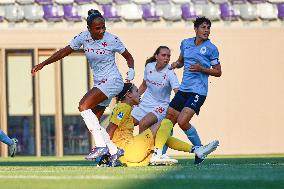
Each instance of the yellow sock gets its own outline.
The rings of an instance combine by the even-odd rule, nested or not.
[[[166,142],[166,145],[170,148],[175,150],[187,152],[191,152],[192,146],[191,144],[190,146],[190,144],[180,140],[174,137],[170,136]]]
[[[155,140],[155,148],[157,148],[161,150],[163,149],[163,147],[168,139],[170,135],[171,131],[173,127],[173,126],[172,122],[168,119],[163,119],[165,120],[162,120],[160,127],[157,132]]]

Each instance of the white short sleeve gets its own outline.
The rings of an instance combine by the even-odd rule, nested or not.
[[[83,35],[82,31],[81,33],[74,37],[72,41],[70,42],[69,46],[74,50],[79,50],[83,43],[83,37],[82,33]]]
[[[116,52],[120,53],[121,55],[125,50],[126,48],[125,47],[121,41],[117,36],[114,36],[113,45],[113,51]]]
[[[147,71],[149,63],[145,66],[144,73],[144,78],[142,79],[147,80]]]
[[[177,77],[174,71],[173,70],[169,70],[169,81],[172,89],[179,88],[179,82]]]

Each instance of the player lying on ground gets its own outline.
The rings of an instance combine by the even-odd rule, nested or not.
[[[117,96],[117,100],[120,101],[114,109],[111,116],[109,126],[108,124],[107,130],[112,140],[119,148],[124,149],[120,152],[125,156],[120,157],[120,161],[127,166],[146,166],[150,164],[174,164],[178,161],[156,152],[161,151],[165,143],[172,149],[188,152],[192,152],[192,146],[189,144],[170,136],[173,125],[170,120],[166,119],[163,120],[157,124],[155,124],[137,136],[133,136],[134,125],[131,113],[133,106],[139,104],[140,96],[137,87],[133,84],[129,83],[125,83],[122,91]],[[193,151],[198,157],[203,158],[216,149],[218,145],[218,141],[213,141],[207,145],[197,148]],[[112,166],[117,165],[117,163],[113,161],[108,164]],[[99,157],[99,156],[88,156],[93,159]],[[101,153],[100,156],[102,156],[108,153]]]

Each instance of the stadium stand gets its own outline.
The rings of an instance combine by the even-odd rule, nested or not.
[[[38,22],[43,20],[43,13],[44,15],[42,7],[38,5],[25,5],[24,8],[24,16],[25,20],[27,20],[29,22]]]
[[[78,9],[82,18],[86,20],[88,16],[88,10],[92,9],[96,9],[100,11],[102,11],[100,7],[93,3],[91,4],[83,4],[78,7]]]
[[[80,5],[83,4],[90,4],[94,1],[90,0],[74,0],[74,2]]]
[[[220,3],[221,18],[226,21],[237,21],[239,19],[239,15],[236,14],[232,6],[228,3],[222,3],[221,5]]]
[[[24,18],[24,12],[22,7],[18,5],[6,5],[5,8],[5,19],[10,22],[19,22],[23,20]]]
[[[170,0],[153,0],[154,3],[159,4],[169,4],[170,2]]]
[[[278,13],[278,18],[282,20],[284,20],[284,3],[279,3],[278,5],[277,3]]]
[[[63,12],[62,7],[61,7],[57,5],[44,5],[43,8],[44,14],[43,18],[50,22],[55,22],[62,21],[63,19]]]
[[[14,4],[15,2],[15,0],[0,0],[0,5]]]
[[[184,4],[181,5],[182,17],[185,20],[195,20],[197,18],[197,14],[192,4],[188,3]]]
[[[110,4],[114,2],[111,0],[96,0],[95,2],[100,5],[106,4]]]
[[[128,0],[114,0],[114,2],[118,5],[123,4],[127,4],[132,3]]]
[[[178,4],[184,4],[191,3],[191,1],[189,0],[172,0],[173,3]]]
[[[143,13],[142,16],[145,21],[160,21],[160,17],[157,13],[153,5],[149,4],[144,4],[142,5],[142,9]]]
[[[63,5],[64,19],[68,21],[74,21],[72,22],[81,21],[82,19],[82,18],[78,10],[78,7],[73,5]]]
[[[114,22],[149,22],[184,22],[193,20],[199,16],[205,16],[214,21],[236,22],[237,21],[260,21],[269,22],[277,20],[282,22],[284,19],[283,12],[284,0],[209,0],[182,0],[0,0],[0,20],[1,24],[9,22],[52,22],[56,21],[71,22],[81,22],[87,18],[87,13],[89,9],[97,9],[103,13],[106,20]]]
[[[143,5],[144,4],[148,4],[152,2],[152,0],[132,0],[134,3]]]
[[[3,22],[4,20],[5,11],[4,13],[4,7],[0,6],[0,22]]]
[[[35,0],[35,2],[41,5],[49,5],[53,3],[53,1],[51,0]]]
[[[119,14],[124,20],[134,22],[142,20],[142,11],[138,5],[133,3],[129,4],[121,4],[119,7],[118,12]]]
[[[56,3],[60,5],[71,4],[73,3],[73,0],[55,0],[55,4]]]
[[[257,4],[259,14],[259,18],[263,20],[276,20],[278,18],[276,5],[268,3],[260,3],[262,4]]]
[[[219,5],[215,4],[208,3],[206,4],[198,5],[195,7],[199,9],[198,14],[198,16],[204,16],[208,18],[213,21],[217,21],[220,20],[220,14]]]
[[[103,12],[104,14],[104,18],[109,21],[119,21],[121,20],[121,16],[119,16],[115,7],[111,4],[104,4],[106,5],[102,5]]]
[[[21,5],[32,4],[36,2],[33,0],[16,0],[17,3]]]
[[[240,18],[245,21],[254,21],[258,19],[258,15],[256,5],[248,4],[241,4],[239,8],[240,14]]]

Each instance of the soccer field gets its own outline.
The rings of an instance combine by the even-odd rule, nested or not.
[[[212,156],[205,161],[203,165],[197,166],[193,165],[193,158],[177,157],[180,163],[175,166],[159,166],[137,167],[118,167],[114,168],[100,167],[96,167],[93,162],[83,160],[83,156],[70,156],[61,158],[49,157],[43,157],[39,158],[31,157],[0,158],[0,188],[3,189],[33,189],[54,188],[58,189],[113,188],[133,189],[146,188],[162,189],[185,188],[189,189],[193,188],[204,189],[208,188],[212,189],[216,188],[221,189],[227,188],[234,189],[284,189],[284,154],[280,155],[250,156]]]

